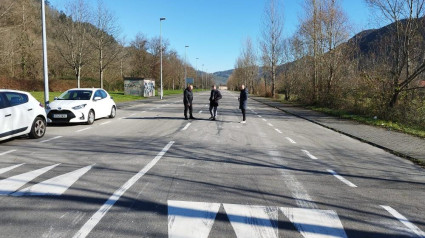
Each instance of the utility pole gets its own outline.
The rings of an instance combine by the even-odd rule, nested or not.
[[[48,74],[48,70],[47,51],[47,46],[46,31],[45,12],[45,0],[42,0],[41,3],[42,26],[42,37],[43,57],[43,66],[44,86],[44,92],[45,108],[49,108],[49,89]]]
[[[160,18],[160,97],[161,101],[163,98],[163,80],[162,63],[162,55],[163,51],[162,40],[162,21],[166,19],[167,18]]]
[[[196,73],[194,81],[195,79],[195,82],[198,76],[198,59],[200,58],[196,58]],[[202,82],[201,84],[201,89],[202,87]]]

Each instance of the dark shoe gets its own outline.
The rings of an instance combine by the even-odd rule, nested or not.
[[[193,116],[188,119],[197,119],[195,118]]]
[[[188,120],[188,118],[186,116],[184,120]]]
[[[215,118],[211,116],[209,119],[209,120],[213,120]]]
[[[217,118],[213,117],[212,121],[215,121],[216,119]]]

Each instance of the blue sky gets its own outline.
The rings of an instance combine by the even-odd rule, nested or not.
[[[159,18],[163,17],[167,18],[162,23],[162,36],[169,41],[171,48],[177,51],[183,59],[185,54],[185,45],[189,46],[187,50],[187,60],[192,66],[211,73],[224,70],[232,69],[244,43],[249,36],[256,45],[261,34],[262,21],[266,0],[131,0],[103,0],[109,9],[115,14],[127,42],[132,41],[137,33],[143,33],[149,38],[159,36],[160,28]],[[364,29],[372,28],[374,21],[364,0],[341,0],[342,5],[348,16],[352,26],[352,35]],[[283,4],[284,26],[285,36],[291,36],[296,30],[303,11],[303,0],[281,0]],[[50,0],[51,5],[61,10],[66,2],[71,0]],[[91,4],[96,4],[96,0],[86,0]]]

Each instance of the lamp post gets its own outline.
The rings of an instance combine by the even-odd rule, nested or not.
[[[185,75],[184,73],[185,86],[187,87],[186,83],[187,75],[187,68],[186,70],[187,66],[187,61],[186,57],[187,53],[187,48],[190,46],[186,45],[185,48]]]
[[[200,58],[196,58],[196,69],[195,82],[198,76],[198,59]],[[202,87],[202,82],[201,84],[201,89]]]
[[[48,108],[49,104],[49,89],[48,74],[48,70],[47,51],[47,47],[46,30],[45,11],[45,0],[41,0],[41,6],[42,26],[42,37],[43,57],[43,67],[44,87],[44,94],[45,104],[45,108]]]
[[[162,71],[162,54],[163,50],[162,41],[162,21],[166,19],[167,18],[160,18],[160,98],[162,101],[163,97],[163,84],[162,80],[163,76]]]

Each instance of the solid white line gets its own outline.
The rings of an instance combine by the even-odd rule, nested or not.
[[[285,137],[287,140],[293,144],[296,144],[296,142],[290,138],[289,137]]]
[[[262,120],[265,122],[267,122],[267,120],[263,118]]]
[[[181,131],[183,131],[187,129],[188,129],[188,128],[191,124],[192,123],[188,123]]]
[[[147,165],[135,175],[127,181],[124,185],[114,192],[110,197],[98,211],[91,217],[73,237],[76,238],[83,238],[87,236],[109,210],[120,198],[123,194],[143,176],[155,165],[170,148],[174,143],[174,141],[172,141],[167,144],[157,156]]]
[[[44,173],[59,165],[60,164],[56,164],[54,165],[53,165],[36,170],[21,174],[4,179],[0,181],[0,195],[7,195],[14,192],[27,183]]]
[[[0,157],[1,156],[14,152],[18,150],[10,150],[2,153],[0,153]]]
[[[330,173],[331,173],[331,174],[342,182],[351,187],[356,188],[357,186],[346,179],[338,174],[334,171],[329,169],[326,170]]]
[[[105,125],[111,123],[111,121],[106,122],[99,124],[101,125]]]
[[[314,160],[317,160],[318,158],[311,154],[309,151],[305,150],[300,150],[303,152],[310,158]]]
[[[278,133],[282,134],[282,133],[279,129],[275,128],[275,129]]]
[[[389,206],[379,205],[386,210],[392,215],[396,218],[413,232],[419,237],[423,238],[425,237],[425,233],[412,223],[404,216],[391,207]]]
[[[24,164],[23,162],[22,164],[18,164],[18,165],[11,166],[4,168],[0,169],[0,174],[2,174],[11,170],[20,166]]]
[[[80,169],[58,176],[44,181],[11,194],[13,196],[60,196],[73,184],[83,175],[91,169],[94,165],[90,165]]]
[[[271,127],[272,127],[274,126],[270,123],[267,124]]]
[[[61,138],[63,136],[56,136],[56,137],[49,139],[41,141],[40,143],[43,143],[51,141],[57,139]]]
[[[81,129],[76,131],[76,132],[80,132],[91,129],[91,127],[86,127],[88,128]]]

